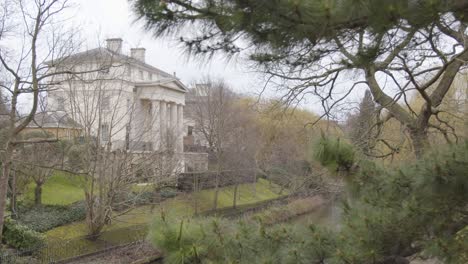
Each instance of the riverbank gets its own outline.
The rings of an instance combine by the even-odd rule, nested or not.
[[[320,195],[314,195],[314,196],[294,198],[289,199],[285,204],[278,206],[272,207],[260,212],[247,216],[252,219],[260,221],[266,225],[271,225],[289,222],[294,219],[314,212],[318,211],[326,206],[329,202],[327,199]]]

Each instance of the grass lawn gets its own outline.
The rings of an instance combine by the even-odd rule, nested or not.
[[[42,204],[61,205],[67,205],[84,199],[84,193],[82,187],[84,183],[84,178],[81,176],[74,175],[62,172],[56,171],[45,183],[42,188]],[[29,202],[34,202],[34,192],[35,184],[31,183],[27,186],[27,190],[25,194],[24,199]]]
[[[280,187],[274,184],[270,184],[270,182],[264,179],[259,179],[257,184],[243,184],[239,185],[238,189],[237,198],[237,205],[249,204],[271,199],[279,197]],[[199,207],[199,211],[205,211],[213,208],[212,207],[214,202],[215,191],[213,188],[208,190],[204,190],[196,194],[195,193],[195,197],[189,197],[193,204],[194,198],[198,199]],[[218,208],[222,208],[229,207],[233,206],[234,186],[229,186],[220,189],[218,197]],[[283,191],[282,195],[288,194]]]
[[[106,227],[103,231],[110,231],[150,223],[153,216],[163,210],[181,216],[189,216],[194,214],[194,202],[196,197],[198,201],[199,210],[202,211],[212,209],[215,191],[211,189],[209,190],[203,190],[196,194],[191,194],[181,195],[174,198],[165,200],[160,204],[156,206],[147,205],[138,207],[126,214],[115,217],[112,224]],[[280,189],[277,185],[271,183],[263,179],[259,179],[258,184],[243,184],[239,186],[238,193],[238,205],[254,203],[279,197],[278,193]],[[62,240],[70,239],[86,235],[87,230],[85,222],[81,221],[52,229],[46,233],[47,238],[52,241],[58,239]],[[218,201],[218,208],[232,207],[233,197],[234,186],[228,186],[220,189]],[[288,194],[283,191],[282,195]],[[107,239],[104,235],[102,239]]]

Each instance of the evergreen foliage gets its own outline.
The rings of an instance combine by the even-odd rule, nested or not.
[[[256,61],[267,62],[283,59],[282,53],[274,53],[262,52],[260,47],[287,52],[302,45],[312,45],[329,40],[338,35],[347,35],[350,29],[355,32],[368,28],[372,33],[384,32],[400,24],[402,20],[407,21],[410,27],[421,28],[435,21],[444,13],[454,11],[457,18],[464,21],[468,19],[463,11],[467,7],[465,1],[442,0],[422,1],[393,0],[389,1],[371,0],[353,1],[355,0],[311,1],[264,0],[248,1],[233,0],[223,1],[204,0],[200,1],[184,0],[140,0],[135,2],[134,9],[139,16],[145,19],[146,27],[157,35],[177,32],[187,26],[196,22],[200,29],[197,35],[181,39],[193,53],[209,53],[213,52],[238,53],[242,48],[235,45],[235,40],[241,34],[252,43],[260,48],[252,57]],[[361,51],[361,60],[363,64],[379,55],[379,50],[369,48]],[[299,61],[289,63],[305,63],[317,59],[317,54],[313,53]]]
[[[32,230],[25,226],[18,223],[14,220],[7,218],[3,229],[3,242],[8,245],[20,250],[26,251],[27,250],[33,250],[37,249],[42,246],[45,242],[45,238],[42,234]]]
[[[283,93],[281,97],[289,104],[295,104],[313,94],[321,98],[323,111],[328,114],[355,90],[364,88],[370,90],[376,103],[388,111],[389,116],[404,126],[411,141],[413,151],[417,158],[421,157],[431,144],[428,138],[429,128],[445,135],[454,129],[445,121],[437,122],[441,115],[440,106],[456,76],[465,66],[468,59],[467,39],[468,15],[468,0],[462,0],[317,0],[228,0],[224,1],[208,0],[136,0],[133,6],[135,11],[146,24],[146,28],[157,36],[170,34],[179,37],[189,55],[208,58],[218,53],[229,58],[236,54],[240,54],[252,62],[258,71],[264,72],[268,76],[269,84]],[[424,105],[416,110],[411,107],[407,99],[416,90],[424,99]]]
[[[154,223],[149,236],[154,245],[165,251],[164,263],[249,263],[319,263],[330,256],[331,249],[335,248],[335,242],[328,231],[320,230],[313,226],[305,227],[277,226],[268,228],[258,222],[244,222],[232,223],[226,220],[212,218],[198,219],[183,219],[178,221],[163,214]]]
[[[468,169],[468,142],[446,150],[435,152],[416,163],[393,170],[373,174],[371,181],[367,180],[364,185],[361,177],[368,179],[369,175],[358,174],[353,184],[360,184],[360,195],[351,205],[345,206],[344,223],[341,233],[344,237],[345,244],[342,248],[344,258],[354,263],[368,259],[395,259],[408,256],[422,250],[427,255],[435,255],[450,263],[466,263],[466,250],[462,249],[462,245],[467,245],[466,234],[466,227],[468,223],[468,217],[466,205],[468,201],[468,179],[465,174]]]
[[[85,206],[83,202],[77,202],[70,205],[44,205],[37,207],[19,207],[19,219],[16,220],[21,224],[28,227],[33,230],[39,232],[44,232],[52,229],[56,227],[60,226],[85,219],[86,214],[85,210]]]
[[[315,160],[319,161],[322,165],[328,168],[333,171],[349,171],[354,163],[355,161],[355,152],[352,145],[346,142],[339,138],[326,137],[323,135],[316,143],[313,148]]]
[[[372,150],[375,145],[376,136],[377,108],[373,99],[370,91],[366,90],[364,97],[359,105],[359,110],[357,114],[353,115],[348,118],[348,124],[350,127],[350,138],[353,144],[364,154],[368,156],[372,154]]]
[[[166,263],[369,263],[409,263],[407,257],[416,254],[422,254],[428,257],[437,257],[447,263],[463,264],[468,262],[468,214],[466,206],[468,202],[468,142],[455,146],[434,152],[415,163],[391,170],[384,170],[371,162],[359,162],[360,170],[350,181],[351,186],[358,185],[358,195],[349,203],[343,203],[343,217],[340,230],[330,231],[312,226],[280,226],[266,227],[260,223],[246,222],[233,223],[226,220],[212,219],[186,219],[178,221],[164,215],[157,219],[151,229],[150,238],[153,243],[164,251],[167,257]]]

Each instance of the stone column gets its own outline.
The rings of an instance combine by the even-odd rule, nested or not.
[[[181,105],[177,105],[177,116],[178,114],[177,122],[177,126],[178,140],[177,144],[178,148],[178,152],[183,152],[183,145],[184,127],[183,112],[183,108],[184,106],[180,104]]]
[[[159,149],[160,138],[158,129],[160,125],[158,122],[160,122],[160,102],[156,100],[152,100],[151,102],[152,106],[152,118],[151,123],[152,121],[152,126],[150,138],[153,143],[153,148],[154,150]]]
[[[167,131],[167,126],[166,128],[167,122],[166,103],[167,102],[161,101],[160,102],[160,109],[159,107],[160,113],[159,112],[160,119],[159,132],[161,140],[161,143],[164,143],[166,140],[165,136]],[[162,146],[162,144],[159,145]]]
[[[175,103],[171,103],[171,132],[173,136],[173,139],[177,141],[175,142],[174,143],[176,149],[177,147],[178,134],[177,129],[178,125],[177,124],[177,106]]]

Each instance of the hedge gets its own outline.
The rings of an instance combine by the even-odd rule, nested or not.
[[[8,245],[22,251],[31,250],[39,248],[45,244],[45,239],[44,235],[38,232],[32,230],[26,226],[20,224],[10,218],[6,218],[5,220],[3,232],[3,242]]]

